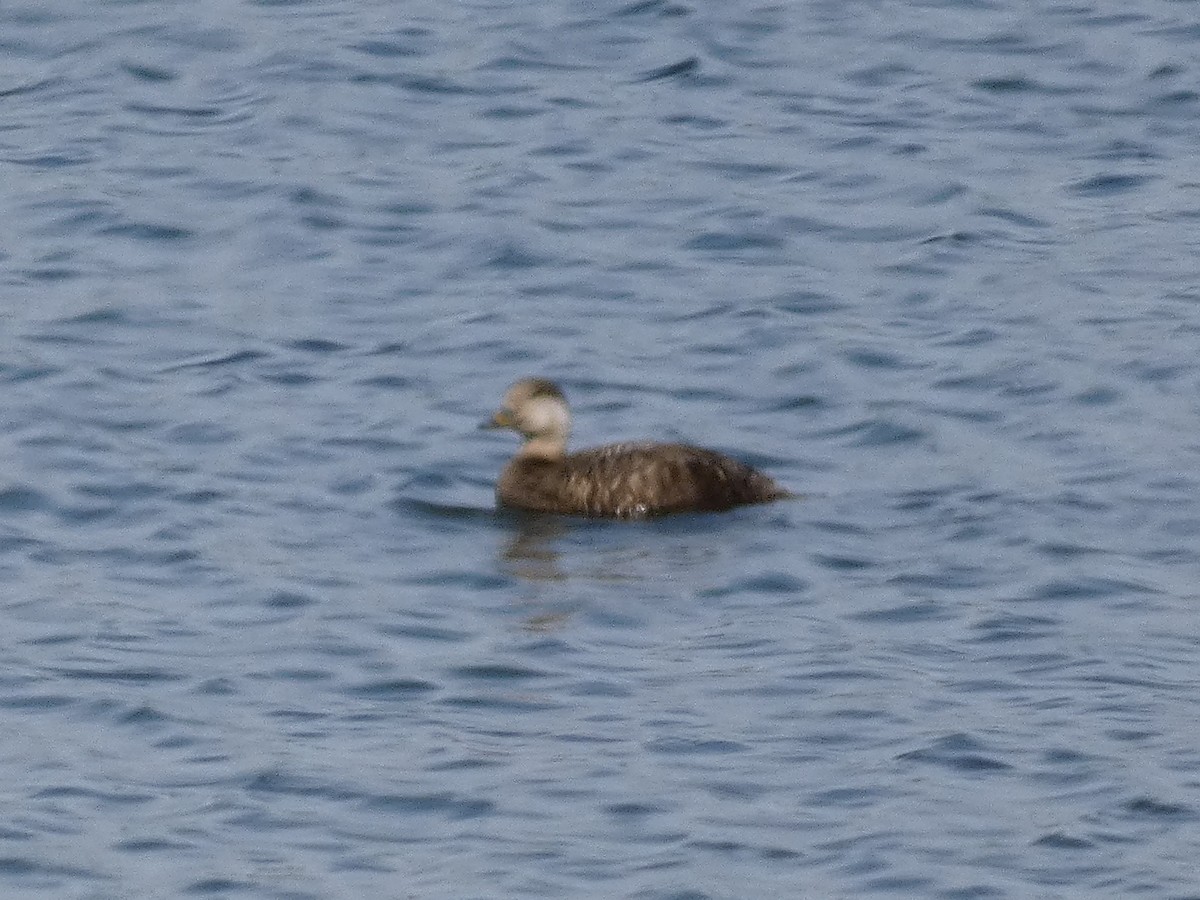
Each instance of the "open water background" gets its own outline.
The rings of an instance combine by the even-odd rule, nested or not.
[[[1200,897],[1200,92],[1200,5],[1194,2],[524,2],[79,2],[0,4],[0,770],[0,896],[16,897],[443,898],[902,898]],[[801,502],[633,526],[495,515],[490,486],[514,441],[474,430],[512,379],[531,373],[560,379],[576,405],[578,445],[641,437],[691,440],[736,453],[809,495]]]

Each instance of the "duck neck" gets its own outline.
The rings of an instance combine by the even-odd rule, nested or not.
[[[548,435],[535,435],[529,437],[522,446],[519,452],[521,458],[553,461],[562,459],[566,452],[566,440],[564,436]]]

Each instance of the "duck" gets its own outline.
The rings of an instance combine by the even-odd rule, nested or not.
[[[501,408],[480,427],[515,430],[523,439],[521,447],[501,472],[495,488],[498,506],[511,509],[591,518],[642,519],[680,513],[725,511],[744,505],[765,503],[796,496],[765,474],[720,452],[687,444],[643,442],[611,444],[570,453],[566,450],[571,427],[570,409],[562,389],[552,380],[535,377],[518,380],[505,392]]]

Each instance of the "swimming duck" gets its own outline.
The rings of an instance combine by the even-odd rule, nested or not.
[[[530,377],[514,383],[504,395],[502,408],[482,427],[512,429],[521,434],[525,442],[500,474],[496,490],[499,505],[511,508],[579,516],[631,519],[685,512],[718,511],[794,496],[761,472],[720,453],[695,446],[667,443],[625,443],[608,445],[568,454],[566,448],[572,418],[563,392],[553,381]]]

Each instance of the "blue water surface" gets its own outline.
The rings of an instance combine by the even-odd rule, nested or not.
[[[0,895],[9,898],[948,898],[1200,898],[1200,34],[1195,3],[762,3],[281,0],[31,1],[0,4],[0,786]],[[643,437],[704,443],[762,467],[805,498],[773,505],[634,525],[496,513],[491,488],[513,436],[475,430],[514,378],[555,377],[574,401],[576,446]]]

